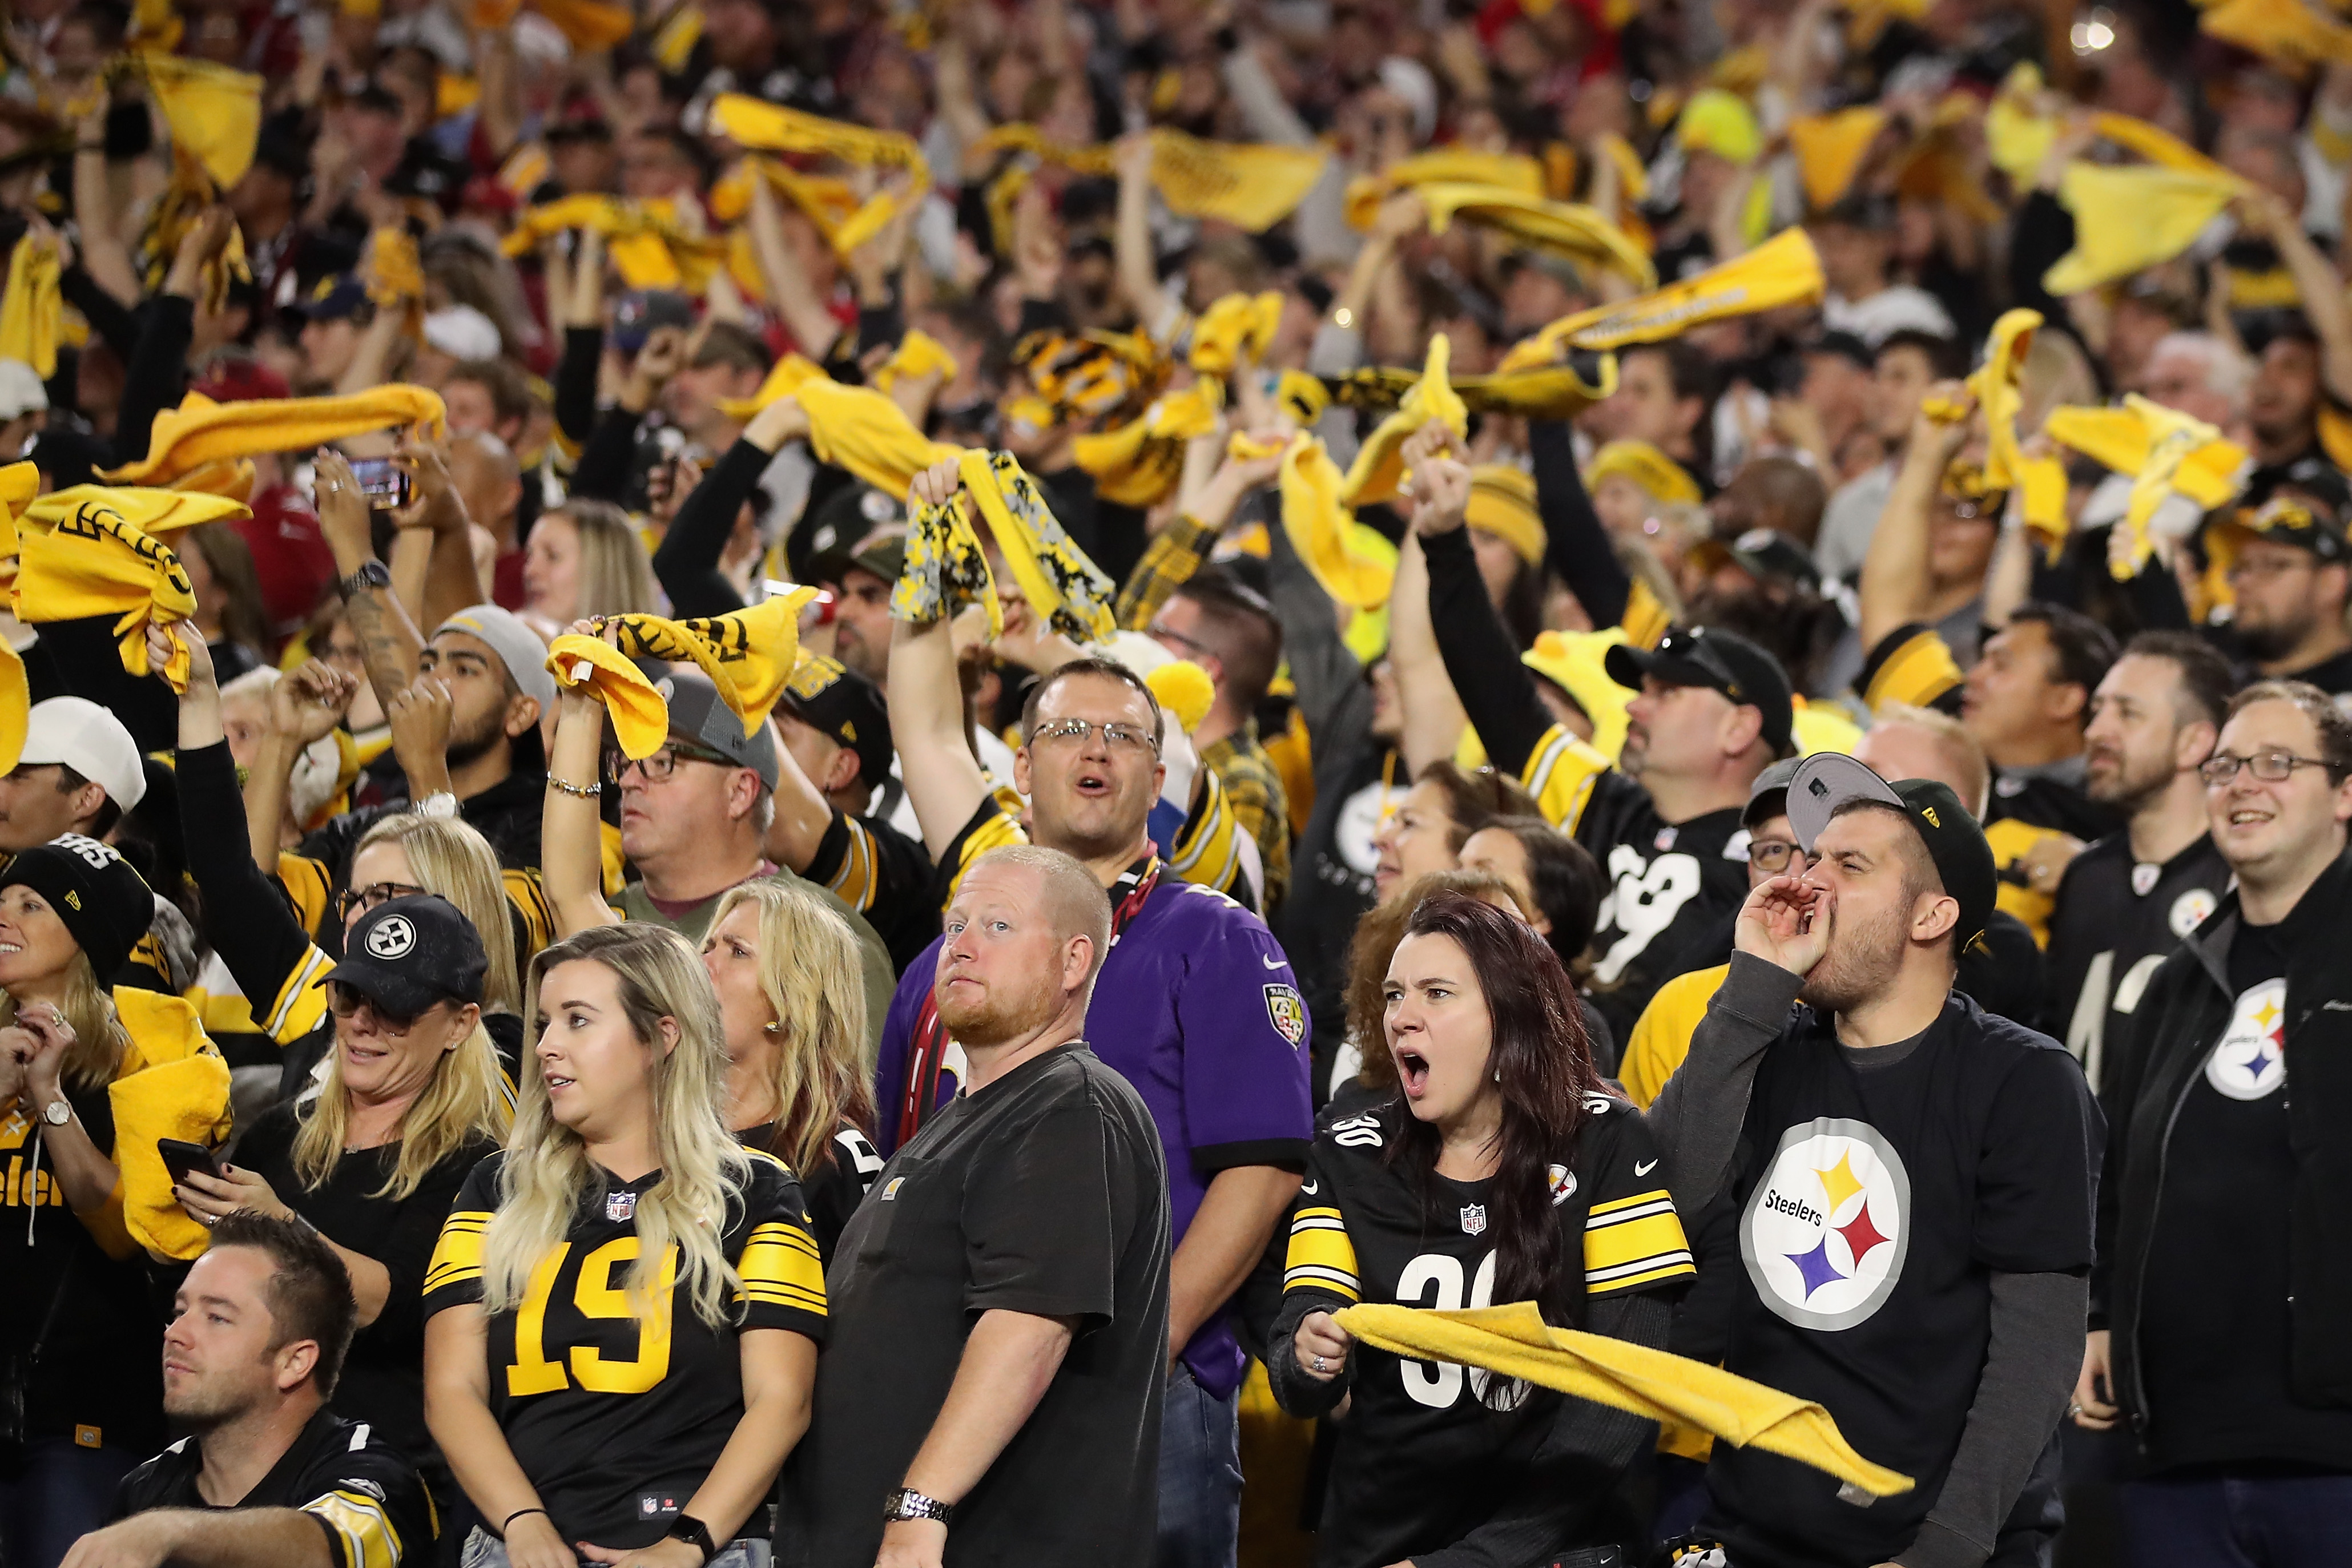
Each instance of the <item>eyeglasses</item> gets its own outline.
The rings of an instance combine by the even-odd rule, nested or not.
[[[2271,750],[2242,758],[2226,753],[2216,753],[2200,765],[2198,771],[2208,788],[2221,788],[2232,782],[2242,767],[2249,768],[2258,781],[2276,783],[2288,780],[2297,768],[2316,767],[2334,770],[2326,760],[2298,757],[2288,752]]]
[[[617,747],[606,749],[603,756],[604,776],[616,784],[620,783],[628,767],[635,766],[648,782],[665,781],[672,776],[679,760],[694,760],[722,767],[736,767],[734,760],[714,750],[674,740],[667,743],[641,760],[629,758]]]
[[[1156,621],[1148,629],[1148,634],[1156,641],[1175,645],[1190,656],[1213,653],[1204,643]]]
[[[1032,747],[1042,743],[1084,745],[1098,728],[1108,747],[1133,752],[1148,749],[1157,756],[1160,750],[1159,739],[1140,727],[1118,721],[1098,723],[1076,718],[1068,718],[1042,725],[1029,737]]]
[[[404,1033],[413,1027],[420,1014],[398,1012],[344,983],[330,981],[329,986],[329,1009],[338,1019],[348,1019],[355,1016],[362,1005],[368,1008],[382,1027],[392,1033]]]
[[[1752,867],[1769,875],[1780,875],[1790,871],[1792,861],[1796,872],[1800,873],[1809,866],[1812,858],[1800,846],[1783,840],[1751,841],[1747,849],[1747,858]]]
[[[346,888],[336,898],[336,912],[339,918],[347,923],[357,914],[362,914],[396,898],[424,894],[429,890],[415,885],[392,882],[383,882],[362,888]]]

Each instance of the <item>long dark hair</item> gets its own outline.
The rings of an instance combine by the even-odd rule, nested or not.
[[[1406,922],[1405,936],[1446,936],[1466,954],[1489,1012],[1491,1061],[1501,1096],[1500,1155],[1488,1217],[1498,1253],[1495,1301],[1535,1301],[1549,1322],[1566,1323],[1560,1283],[1568,1275],[1550,1189],[1549,1166],[1566,1163],[1586,1113],[1586,1097],[1603,1092],[1571,986],[1555,954],[1524,922],[1474,897],[1445,891],[1421,901]],[[1434,1209],[1433,1173],[1443,1145],[1436,1126],[1402,1113],[1398,1135],[1387,1141],[1387,1161],[1410,1167],[1422,1186],[1425,1210]]]

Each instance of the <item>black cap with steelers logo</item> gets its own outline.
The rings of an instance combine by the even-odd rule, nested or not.
[[[435,894],[415,894],[393,899],[367,912],[348,934],[343,959],[324,978],[346,985],[392,1012],[413,1018],[445,999],[474,1004],[482,1000],[488,965],[483,941],[469,920],[448,901]]]
[[[781,702],[792,714],[857,756],[862,781],[869,789],[878,786],[888,774],[893,754],[887,704],[880,689],[870,680],[833,659],[802,649]]]
[[[1786,812],[1799,842],[1811,854],[1817,838],[1843,805],[1854,800],[1875,801],[1901,811],[1920,837],[1938,873],[1944,890],[1959,904],[1954,951],[1958,954],[1981,935],[1996,905],[1999,872],[1983,830],[1948,786],[1937,780],[1913,779],[1891,783],[1849,755],[1821,752],[1802,759],[1789,780]]]

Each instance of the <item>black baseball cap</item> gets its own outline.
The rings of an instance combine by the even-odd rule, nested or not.
[[[78,834],[68,834],[17,853],[0,875],[0,887],[24,884],[41,896],[64,924],[103,985],[121,968],[155,919],[155,899],[146,881],[111,845]]]
[[[877,786],[887,774],[894,755],[887,701],[880,688],[867,678],[832,659],[803,649],[780,702],[797,717],[858,756],[861,779],[868,789]]]
[[[1840,807],[1852,800],[1873,800],[1901,811],[1923,841],[1947,893],[1959,904],[1954,953],[1963,950],[1981,934],[1997,904],[1998,875],[1994,856],[1981,827],[1948,785],[1937,780],[1914,779],[1890,782],[1849,755],[1823,752],[1804,758],[1794,770],[1787,792],[1787,813],[1800,843],[1811,854],[1815,841]]]
[[[1758,528],[1746,530],[1729,541],[1707,538],[1692,546],[1693,556],[1710,570],[1728,560],[1761,582],[1782,582],[1817,591],[1821,574],[1811,555],[1793,540],[1771,528]]]
[[[2305,548],[2324,562],[2339,562],[2352,556],[2352,542],[2347,542],[2347,514],[2352,514],[2352,486],[2333,465],[2316,457],[2306,458],[2255,473],[2242,506],[2216,523],[2216,557],[2225,569],[2234,558],[2236,546],[2251,536]]]
[[[289,308],[289,312],[311,323],[348,319],[370,304],[365,287],[356,273],[346,273],[338,277],[321,279],[310,298]]]
[[[488,965],[482,939],[470,921],[444,897],[425,893],[392,899],[366,912],[348,935],[343,957],[325,977],[326,981],[343,984],[391,1012],[414,1018],[444,999],[479,1004]]]
[[[1647,676],[1673,685],[1699,686],[1717,690],[1735,704],[1757,706],[1762,716],[1762,737],[1776,749],[1785,749],[1791,736],[1793,707],[1789,680],[1777,659],[1752,642],[1735,633],[1701,627],[1670,629],[1653,650],[1622,643],[1610,648],[1604,658],[1604,671],[1622,686],[1639,691]]]
[[[614,346],[630,356],[639,351],[654,330],[664,326],[690,329],[696,321],[693,301],[683,293],[662,289],[637,289],[624,294],[614,308],[613,336]]]
[[[820,550],[810,559],[807,576],[813,580],[838,584],[845,580],[845,573],[851,569],[865,570],[889,584],[895,584],[904,570],[906,536],[903,528],[894,523],[887,523],[863,536],[854,547],[845,549]]]

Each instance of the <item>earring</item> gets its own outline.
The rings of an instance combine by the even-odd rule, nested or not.
[[[763,1026],[763,1032],[770,1035],[777,1035],[782,1032],[780,1021],[772,1021]]]

